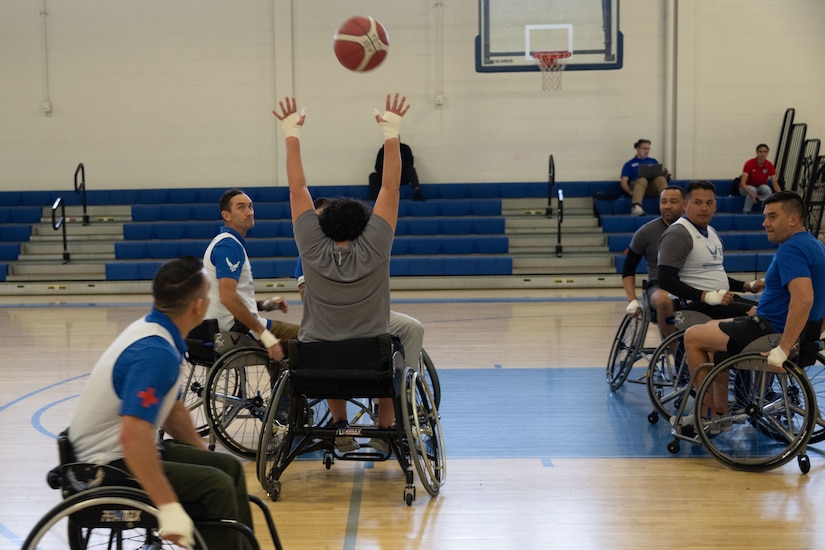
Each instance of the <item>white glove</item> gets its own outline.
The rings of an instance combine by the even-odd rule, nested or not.
[[[178,545],[188,548],[192,547],[194,543],[193,534],[193,522],[179,502],[174,502],[162,505],[158,507],[158,512],[159,534],[165,538],[172,536],[178,536]]]
[[[268,330],[264,330],[259,336],[260,341],[267,349],[277,344],[278,344],[279,340],[270,332]]]
[[[306,116],[306,108],[303,108],[300,113],[293,113],[283,119],[281,123],[286,137],[299,137],[302,125],[299,123],[302,117]]]
[[[377,109],[373,109],[374,116],[381,116],[384,120],[378,122],[383,131],[385,140],[393,138],[397,138],[399,134],[402,117],[386,110],[382,116]]]
[[[784,363],[788,356],[780,346],[775,346],[770,352],[767,357],[768,364],[775,367],[782,367]]]
[[[635,298],[627,304],[626,311],[627,314],[634,314],[640,309],[640,305],[638,301]]]
[[[704,296],[703,301],[709,305],[715,306],[721,304],[723,299],[727,292],[727,291],[720,289],[715,291],[709,291],[705,292]]]
[[[298,277],[297,282],[297,286],[300,287],[300,286],[305,284],[305,280],[304,275],[302,275]]]

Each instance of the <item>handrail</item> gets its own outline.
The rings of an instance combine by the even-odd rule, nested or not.
[[[52,227],[55,231],[62,227],[63,255],[63,264],[69,263],[70,257],[67,246],[67,239],[65,219],[65,205],[62,197],[58,197],[52,206]],[[56,219],[56,212],[59,207],[61,211],[61,215],[59,219]]]
[[[86,186],[85,181],[85,168],[82,162],[77,167],[74,174],[74,189],[76,193],[81,193],[81,197],[83,212],[83,226],[89,225],[90,221],[87,211]],[[78,174],[81,174],[80,183],[78,180]]]
[[[563,212],[563,205],[564,199],[563,194],[563,190],[559,189],[557,192],[558,196],[558,200],[557,233],[557,243],[555,249],[557,257],[562,257],[562,253],[563,249],[562,244],[562,234]]]
[[[546,215],[548,218],[552,217],[552,191],[555,181],[555,174],[554,159],[551,153],[548,160],[548,183],[547,202]]]

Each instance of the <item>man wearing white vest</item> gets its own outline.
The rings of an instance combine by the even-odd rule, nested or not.
[[[744,282],[728,277],[723,265],[724,255],[722,242],[715,230],[709,224],[716,210],[716,198],[715,187],[711,182],[700,180],[689,183],[685,190],[684,216],[672,224],[663,234],[659,241],[658,272],[660,287],[683,301],[683,309],[696,310],[716,319],[755,314],[755,303],[736,296],[733,292],[759,292],[764,286],[764,281]]]

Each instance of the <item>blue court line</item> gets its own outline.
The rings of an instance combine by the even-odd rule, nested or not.
[[[22,547],[24,539],[19,536],[13,532],[1,523],[0,524],[0,538],[4,538],[8,540],[12,543],[18,548]]]
[[[43,414],[53,407],[71,399],[77,398],[81,394],[76,394],[53,402],[36,411],[32,418],[32,425],[36,430],[42,434],[57,440],[58,435],[46,429],[42,424],[41,419]]]
[[[4,405],[0,405],[0,412],[4,411],[8,408],[28,398],[53,388],[77,380],[81,378],[88,377],[90,373],[85,373],[80,375],[46,386],[23,395],[15,399]]]

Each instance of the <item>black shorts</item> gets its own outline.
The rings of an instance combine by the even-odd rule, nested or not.
[[[740,353],[742,349],[755,340],[765,335],[774,333],[773,327],[768,321],[757,316],[734,317],[731,321],[720,322],[718,326],[725,334],[729,336],[727,351],[731,355]]]
[[[712,319],[725,319],[743,316],[747,316],[751,308],[757,304],[757,302],[743,298],[738,295],[734,295],[733,302],[728,305],[717,305],[713,306],[700,301],[693,301],[683,307],[682,309],[694,310],[709,316]]]

